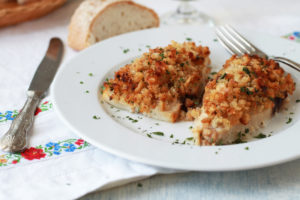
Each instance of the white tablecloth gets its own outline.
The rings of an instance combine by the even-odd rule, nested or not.
[[[51,93],[42,102],[38,110],[29,149],[21,154],[8,154],[0,151],[0,199],[73,199],[95,190],[111,187],[147,177],[159,173],[173,173],[173,170],[164,169],[143,165],[120,158],[105,152],[80,139],[70,131],[57,117],[54,106],[51,101]],[[70,1],[64,6],[53,13],[40,19],[15,26],[0,29],[0,136],[6,132],[12,120],[21,108],[26,99],[25,92],[38,65],[46,50],[50,38],[54,36],[61,37],[66,45],[67,31],[67,26],[74,10],[81,1]],[[211,16],[218,21],[226,22],[235,26],[246,28],[281,36],[300,29],[300,1],[281,1],[252,1],[248,0],[243,2],[231,0],[200,0],[192,2],[196,7]],[[136,0],[154,9],[160,14],[176,9],[179,1],[165,0]],[[78,53],[66,46],[63,64]],[[299,40],[294,35],[291,39]]]

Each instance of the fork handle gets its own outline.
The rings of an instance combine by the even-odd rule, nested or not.
[[[33,91],[28,91],[28,98],[24,106],[20,112],[13,121],[8,131],[5,135],[4,134],[0,140],[0,148],[5,151],[11,152],[13,153],[20,152],[26,148],[28,143],[29,131],[32,127],[34,118],[34,114],[37,107],[40,102],[41,97],[42,96]]]
[[[275,60],[275,61],[283,63],[291,67],[299,72],[300,72],[300,64],[297,63],[289,59],[282,57],[272,57],[271,59]]]

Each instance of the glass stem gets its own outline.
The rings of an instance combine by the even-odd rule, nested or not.
[[[188,1],[181,1],[181,3],[180,3],[178,8],[177,9],[177,14],[184,16],[189,16],[191,15],[196,11],[195,8],[192,7]]]

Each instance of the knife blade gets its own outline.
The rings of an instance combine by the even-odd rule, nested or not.
[[[29,134],[28,134],[32,127],[34,119],[34,114],[36,109],[39,104],[45,93],[48,89],[55,75],[61,61],[63,54],[63,45],[62,41],[58,38],[51,38],[48,49],[44,57],[35,73],[27,92],[27,100],[21,111],[13,121],[8,132],[3,135],[0,140],[0,147],[2,150],[15,153],[24,150],[27,146],[29,138]]]
[[[47,91],[55,75],[62,57],[63,53],[63,45],[62,41],[58,38],[52,38],[50,41],[48,49],[45,56],[44,57],[35,73],[35,74],[30,84],[28,91],[35,91],[42,94]]]

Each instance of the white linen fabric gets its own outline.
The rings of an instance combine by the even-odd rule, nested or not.
[[[75,135],[59,120],[51,101],[51,93],[41,102],[40,111],[36,116],[30,144],[33,152],[28,151],[26,155],[11,155],[0,151],[0,199],[73,199],[96,190],[112,187],[145,178],[158,173],[174,173],[178,171],[149,166],[129,161],[105,152],[81,140]],[[65,51],[63,63],[67,61],[78,53],[66,46],[67,27],[72,14],[81,1],[69,1],[66,5],[49,15],[40,19],[11,27],[0,29],[0,135],[4,134],[8,129],[11,121],[21,108],[26,100],[26,92],[35,71],[45,52],[51,37],[61,37],[65,44]],[[267,8],[263,12],[255,6],[255,1],[245,0],[242,5],[237,5],[235,0],[218,0],[214,1],[206,0],[200,0],[192,3],[198,8],[219,21],[225,22],[240,27],[252,29],[273,34],[280,36],[300,28],[299,1],[282,1],[274,3],[270,1],[256,1],[260,6]],[[170,0],[155,0],[151,1],[143,0],[136,1],[150,7],[162,14],[170,10],[174,10],[179,2]]]

